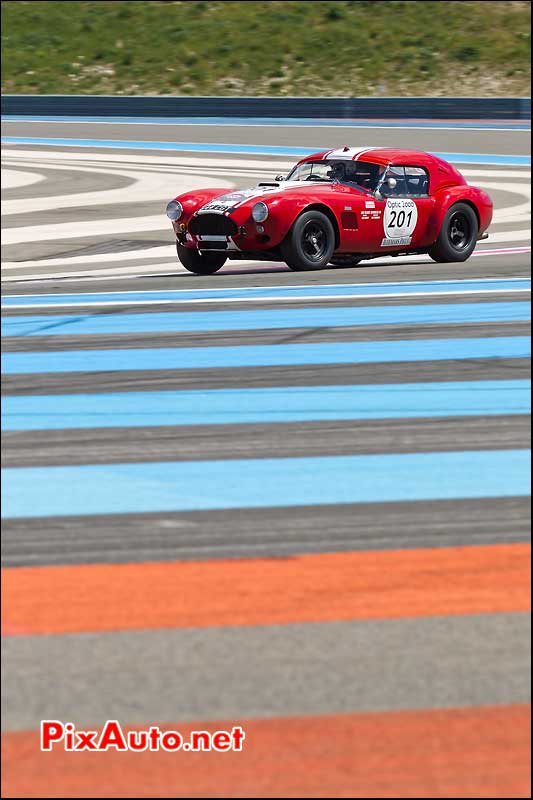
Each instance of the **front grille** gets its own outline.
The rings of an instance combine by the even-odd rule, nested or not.
[[[232,236],[237,234],[238,230],[236,223],[232,219],[221,214],[209,214],[207,213],[192,217],[189,226],[189,230],[192,234],[197,236],[208,235],[228,235]]]

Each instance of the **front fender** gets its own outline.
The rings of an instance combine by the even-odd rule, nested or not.
[[[284,240],[298,217],[309,207],[315,205],[319,202],[322,206],[324,203],[307,196],[299,198],[275,198],[269,205],[270,213],[277,235],[278,240],[277,244]]]
[[[184,211],[182,218],[177,222],[182,223],[188,221],[192,214],[204,205],[216,198],[234,190],[231,188],[207,188],[184,193],[173,198],[182,204]]]
[[[286,237],[298,217],[308,208],[320,206],[327,210],[329,216],[335,218],[338,230],[339,226],[338,217],[330,203],[325,203],[323,197],[306,194],[305,197],[294,197],[286,198],[282,196],[268,199],[269,216],[266,221],[262,223],[265,235],[268,236],[268,248],[279,246]],[[251,210],[257,200],[238,209],[232,213],[232,217],[239,226],[254,229],[255,225],[251,216]]]

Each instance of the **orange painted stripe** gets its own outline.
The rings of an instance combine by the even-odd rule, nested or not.
[[[388,618],[523,611],[530,608],[530,571],[531,549],[529,543],[434,549],[304,555],[289,558],[107,565],[85,565],[3,569],[3,630],[6,635],[125,630],[132,629],[274,624],[321,621]]]
[[[178,730],[187,737],[192,729],[217,730],[241,723],[247,735],[242,753],[174,753],[156,752],[134,753],[67,753],[60,749],[41,754],[37,732],[7,733],[3,740],[2,797],[68,797],[219,797],[476,798],[530,798],[530,707],[525,705],[403,712],[190,724],[160,727]]]

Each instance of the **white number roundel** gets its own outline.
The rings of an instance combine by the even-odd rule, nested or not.
[[[385,237],[392,238],[406,237],[411,236],[416,226],[418,214],[416,203],[412,199],[398,198],[399,199],[388,198],[386,204],[384,218],[384,229]]]

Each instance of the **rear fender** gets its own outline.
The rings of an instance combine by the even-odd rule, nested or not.
[[[492,219],[493,209],[492,200],[486,192],[478,187],[466,186],[456,186],[442,189],[435,194],[435,207],[428,221],[428,238],[435,242],[442,227],[446,214],[454,204],[461,202],[471,206],[476,214],[479,226],[479,236],[486,231]]]

